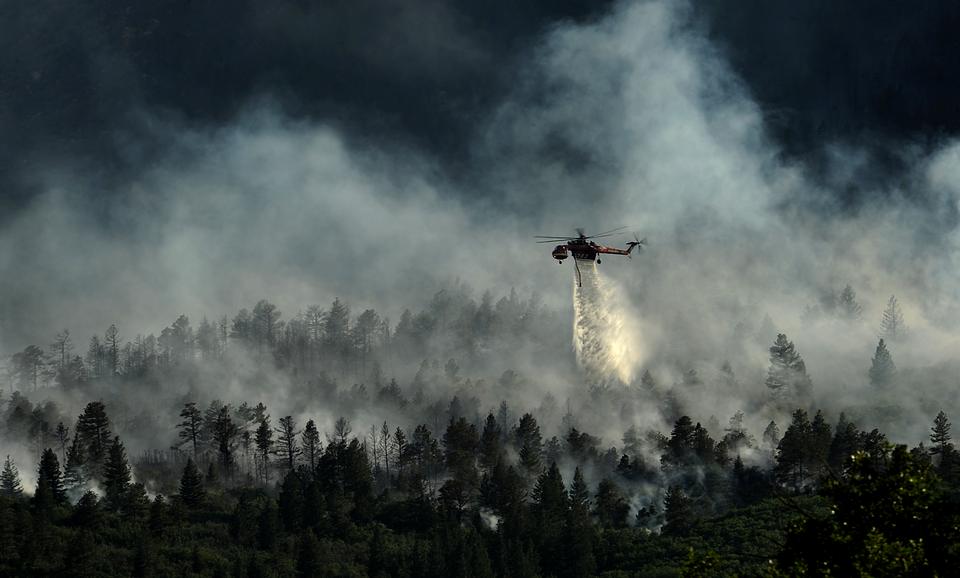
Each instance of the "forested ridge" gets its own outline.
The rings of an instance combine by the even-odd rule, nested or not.
[[[284,318],[266,299],[235,315],[193,324],[183,315],[156,335],[124,338],[115,324],[79,347],[65,329],[47,347],[29,346],[11,358],[2,409],[5,462],[0,473],[0,574],[86,576],[498,576],[949,575],[957,559],[960,462],[946,413],[931,414],[929,441],[911,448],[891,442],[882,430],[859,426],[855,416],[813,406],[815,384],[797,347],[781,332],[762,345],[751,337],[743,344],[760,348],[770,361],[753,397],[731,416],[696,415],[694,401],[706,387],[735,393],[744,387],[733,360],[708,376],[682,365],[672,385],[648,369],[632,383],[584,383],[565,402],[552,396],[555,375],[581,380],[569,355],[568,327],[534,297],[474,295],[458,282],[434,295],[421,311],[405,311],[395,323],[371,309],[353,315],[341,299]],[[883,336],[863,371],[880,392],[898,378],[888,343],[904,339],[903,317],[892,297],[881,321]],[[851,288],[807,315],[862,316]]]

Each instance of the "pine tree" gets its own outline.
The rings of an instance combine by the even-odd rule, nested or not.
[[[93,491],[87,491],[79,499],[71,519],[73,524],[88,531],[95,530],[100,523],[102,518],[99,499]]]
[[[896,368],[891,355],[886,346],[884,339],[880,338],[868,375],[872,386],[880,388],[885,388],[890,386],[895,378],[896,372]]]
[[[62,423],[64,422],[58,422],[55,432],[55,438],[60,450],[60,456],[64,463],[66,463],[66,456],[67,444],[69,440],[69,428]]]
[[[860,319],[862,315],[862,307],[856,300],[856,294],[852,287],[848,284],[840,294],[837,306],[840,317],[849,321],[855,321]]]
[[[301,528],[304,516],[304,491],[303,482],[298,471],[292,470],[286,474],[283,480],[278,498],[279,513],[285,529],[290,532],[296,532]]]
[[[647,368],[646,368],[641,376],[640,383],[641,391],[648,393],[654,392],[657,388],[657,384],[655,379]]]
[[[111,324],[105,332],[104,343],[107,367],[111,376],[119,374],[120,364],[120,337],[116,325]]]
[[[595,497],[594,514],[599,524],[604,527],[621,528],[626,526],[629,506],[618,485],[608,478],[603,478],[598,485]]]
[[[43,451],[38,471],[37,485],[33,500],[36,506],[42,511],[48,510],[55,506],[66,502],[66,493],[63,485],[59,463],[55,453],[52,449],[48,448]]]
[[[104,466],[103,476],[105,495],[104,501],[107,508],[115,512],[119,511],[126,505],[130,486],[131,474],[124,447],[119,437],[115,436],[109,451],[108,458]]]
[[[0,471],[0,495],[13,499],[18,499],[22,496],[23,492],[18,470],[15,464],[9,455],[7,454],[2,471]]]
[[[827,468],[830,448],[832,440],[831,427],[826,421],[822,411],[818,410],[811,423],[811,434],[809,443],[807,447],[807,469],[814,475],[818,475],[824,472]]]
[[[501,456],[501,429],[494,414],[491,411],[486,418],[480,440],[480,466],[487,472],[491,471]]]
[[[319,434],[314,421],[311,419],[306,424],[301,436],[302,448],[302,452],[310,472],[315,472],[318,461],[322,452],[322,446]]]
[[[79,436],[79,432],[75,429],[73,440],[70,447],[67,451],[66,465],[64,473],[64,481],[66,489],[75,497],[78,492],[86,484],[85,465],[85,454],[84,447]]]
[[[179,488],[179,494],[182,501],[187,507],[195,507],[201,504],[205,496],[201,475],[192,458],[188,458],[181,477]]]
[[[828,453],[828,464],[831,470],[836,474],[843,474],[847,460],[851,458],[858,449],[859,432],[855,424],[849,421],[844,413],[841,413],[836,426],[835,431]]]
[[[790,405],[796,402],[804,402],[810,398],[812,385],[806,371],[805,364],[793,343],[789,341],[783,333],[777,335],[774,345],[769,348],[770,356],[770,365],[765,383],[775,404]]]
[[[264,415],[259,421],[255,436],[255,443],[257,450],[257,460],[261,475],[264,484],[268,484],[270,477],[270,461],[269,456],[272,451],[273,445],[273,430],[270,426],[270,419],[268,415]]]
[[[683,415],[676,421],[672,430],[671,435],[667,443],[667,451],[661,455],[661,465],[665,467],[674,467],[683,465],[689,461],[694,454],[694,449],[697,426],[695,426],[689,416]]]
[[[931,453],[936,454],[944,455],[949,452],[952,448],[950,430],[952,425],[943,411],[939,411],[935,419],[931,432],[930,439],[932,444]]]
[[[188,402],[180,412],[181,422],[177,424],[179,441],[176,447],[185,445],[189,445],[194,459],[197,458],[199,446],[202,438],[203,423],[201,411],[197,407],[195,402]]]
[[[805,485],[810,474],[809,466],[810,462],[809,455],[812,436],[812,427],[807,412],[799,408],[793,413],[792,420],[777,448],[776,461],[774,472],[779,482],[792,487],[798,493]]]
[[[104,403],[101,401],[89,402],[78,419],[76,429],[84,446],[85,459],[97,468],[106,456],[112,436],[110,430],[109,420],[107,416]]]
[[[564,567],[560,575],[575,578],[592,576],[595,572],[596,562],[593,551],[593,545],[595,531],[590,519],[590,501],[589,490],[586,484],[581,470],[577,466],[569,491],[569,505],[565,527],[564,546],[564,552],[561,557],[564,563]]]
[[[881,336],[888,341],[894,343],[903,339],[906,335],[907,330],[902,312],[898,302],[895,296],[891,295],[883,312],[881,322]]]
[[[409,449],[404,431],[399,426],[394,432],[391,444],[395,460],[398,482],[398,484],[402,486],[407,468],[410,461]]]
[[[763,433],[763,441],[766,446],[771,449],[775,449],[780,441],[780,431],[775,421],[771,421],[765,429]]]
[[[690,499],[679,485],[670,485],[665,497],[664,508],[665,521],[664,532],[670,534],[683,534],[689,529],[693,522],[693,513],[692,502]]]
[[[302,451],[297,442],[297,436],[301,433],[296,430],[296,423],[292,416],[287,416],[280,419],[280,427],[275,429],[278,435],[275,452],[281,462],[288,471],[292,471],[296,466],[296,462],[298,457]]]
[[[515,431],[516,444],[519,450],[520,464],[528,476],[533,477],[538,476],[542,468],[542,452],[543,444],[540,429],[535,419],[531,414],[527,413],[521,419]]]
[[[563,568],[563,555],[564,551],[562,541],[564,534],[564,526],[568,518],[568,498],[560,472],[555,463],[551,463],[550,467],[542,474],[538,478],[533,491],[533,511],[537,537],[542,555],[542,567],[545,575],[558,575]]]
[[[212,440],[217,449],[219,465],[223,473],[226,477],[230,477],[233,469],[234,461],[234,454],[236,439],[239,434],[239,429],[230,414],[230,405],[220,407],[214,420],[212,430]]]

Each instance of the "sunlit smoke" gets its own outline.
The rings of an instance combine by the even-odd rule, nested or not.
[[[598,272],[596,263],[591,260],[575,260],[574,264],[580,270],[574,272],[573,304],[574,308],[573,341],[578,363],[592,385],[609,385],[617,381],[623,384],[631,383],[643,362],[641,336],[637,319],[624,305],[622,292]]]

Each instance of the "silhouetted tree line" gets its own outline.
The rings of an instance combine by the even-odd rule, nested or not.
[[[213,321],[204,316],[195,328],[184,314],[158,334],[138,335],[126,341],[114,323],[101,335],[92,335],[83,354],[67,329],[58,334],[47,349],[33,344],[12,356],[8,368],[10,382],[22,391],[35,391],[42,386],[82,387],[91,381],[146,377],[152,374],[173,371],[188,364],[221,362],[231,349],[254,358],[260,364],[270,364],[296,375],[312,375],[322,371],[331,375],[351,377],[381,385],[383,365],[397,359],[448,358],[454,356],[467,361],[508,351],[517,340],[536,334],[540,341],[551,341],[547,327],[550,318],[535,296],[522,300],[515,291],[496,300],[489,291],[474,300],[471,289],[458,282],[435,294],[421,312],[404,311],[396,324],[369,308],[353,316],[346,302],[336,299],[326,308],[315,305],[284,319],[276,305],[261,299],[250,309],[241,309],[232,319],[225,316]]]
[[[714,433],[682,414],[668,434],[629,428],[617,445],[605,450],[602,439],[570,426],[564,435],[546,439],[532,412],[514,418],[505,403],[481,419],[465,415],[455,397],[443,428],[373,426],[368,433],[355,431],[346,418],[322,433],[312,419],[302,424],[289,415],[273,420],[265,406],[184,403],[173,440],[185,461],[132,464],[101,400],[88,403],[70,427],[61,424],[37,457],[35,483],[26,492],[17,463],[8,455],[0,472],[0,573],[13,575],[448,576],[580,576],[628,574],[659,575],[794,574],[830,572],[834,575],[948,575],[956,560],[960,454],[952,443],[950,419],[941,411],[932,422],[929,447],[891,446],[879,430],[862,431],[844,415],[832,426],[822,413],[796,409],[782,431],[772,423],[759,440],[745,428],[741,411]],[[5,408],[8,428],[31,404],[17,393]]]

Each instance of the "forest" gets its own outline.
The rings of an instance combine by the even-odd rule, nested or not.
[[[80,345],[66,329],[45,346],[31,345],[9,358],[2,410],[3,469],[0,473],[0,574],[50,576],[406,576],[410,577],[751,576],[946,576],[958,560],[960,457],[951,440],[949,417],[942,410],[929,416],[926,441],[905,446],[843,411],[815,406],[814,384],[799,350],[785,334],[773,332],[766,344],[751,336],[743,344],[760,350],[768,362],[761,379],[737,376],[734,360],[707,374],[679,364],[672,373],[646,368],[634,380],[588,383],[573,359],[562,317],[534,297],[481,295],[458,281],[436,292],[421,311],[404,310],[396,324],[370,308],[354,315],[345,301],[309,307],[285,320],[276,306],[264,299],[232,316],[193,324],[182,314],[159,333],[123,338],[116,324]],[[883,314],[880,339],[864,370],[872,388],[884,392],[899,376],[888,344],[907,339],[903,315],[892,296]],[[695,400],[709,390],[730,395],[748,388],[756,392],[732,416],[701,415]],[[832,314],[851,323],[863,316],[854,291],[848,287],[804,316]],[[560,351],[568,359],[553,371],[539,370]]]

